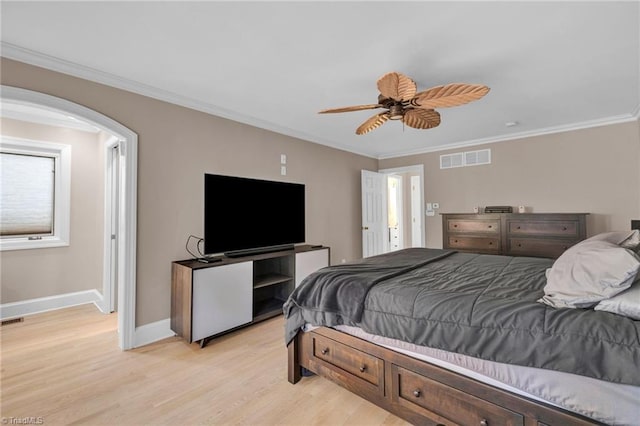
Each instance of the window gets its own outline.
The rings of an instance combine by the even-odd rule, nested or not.
[[[2,136],[0,144],[0,250],[13,250],[65,246],[69,245],[70,187],[70,165],[71,147],[67,145],[19,139]]]

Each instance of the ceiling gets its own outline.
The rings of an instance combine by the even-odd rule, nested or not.
[[[469,146],[482,143],[637,119],[640,111],[640,3],[636,1],[614,2],[481,2],[382,2],[266,2],[164,2],[13,2],[1,1],[2,56],[76,75],[295,137],[378,158]],[[392,121],[365,135],[355,136],[355,128],[379,110],[320,115],[318,110],[377,102],[377,78],[390,71],[402,72],[416,81],[419,90],[454,82],[486,84],[492,90],[482,99],[462,106],[439,109],[443,122],[435,129],[417,130]]]

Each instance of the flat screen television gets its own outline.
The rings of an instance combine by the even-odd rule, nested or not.
[[[221,253],[229,256],[249,254],[292,247],[296,243],[305,242],[305,186],[301,184],[210,174],[205,174],[204,185],[204,250],[206,256]]]

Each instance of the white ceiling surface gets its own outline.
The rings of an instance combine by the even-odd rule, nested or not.
[[[614,2],[265,2],[2,2],[1,35],[3,56],[63,71],[292,136],[378,158],[467,146],[479,143],[634,119],[640,110],[640,5],[638,1]],[[492,89],[484,98],[463,106],[440,109],[442,125],[430,130],[403,129],[402,122],[388,122],[367,135],[357,136],[354,131],[365,119],[381,110],[319,115],[322,109],[377,102],[377,78],[389,71],[399,71],[415,79],[419,90],[451,82],[483,83]],[[516,121],[519,125],[507,128],[504,123]]]

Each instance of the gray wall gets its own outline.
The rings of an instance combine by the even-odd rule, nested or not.
[[[474,147],[381,160],[380,169],[419,164],[424,164],[425,176],[425,202],[440,202],[440,213],[471,212],[474,206],[500,205],[527,206],[532,212],[589,212],[587,227],[589,235],[611,230],[629,230],[631,219],[640,219],[640,127],[637,121],[483,145]],[[443,154],[491,147],[492,163],[487,165],[440,170],[438,157]],[[426,218],[427,247],[442,247],[442,224],[440,215]]]
[[[331,246],[331,263],[359,258],[361,254],[361,218],[360,169],[376,170],[419,164],[425,164],[425,202],[440,202],[440,212],[471,211],[473,206],[494,204],[527,205],[537,212],[590,212],[588,230],[590,234],[613,229],[628,229],[630,218],[640,218],[640,127],[637,122],[595,128],[486,145],[492,149],[492,165],[446,170],[439,170],[439,152],[380,161],[271,132],[106,86],[2,58],[0,63],[2,84],[38,91],[79,103],[110,117],[133,130],[139,137],[138,184],[138,222],[136,322],[138,326],[168,318],[170,310],[170,265],[173,260],[188,258],[184,245],[188,234],[203,235],[203,174],[207,172],[304,183],[307,187],[307,242]],[[426,219],[427,246],[442,247],[441,218],[437,215]],[[280,154],[287,154],[287,177],[280,176]],[[2,253],[3,268],[10,259]],[[257,213],[268,206],[256,206]]]
[[[331,246],[331,263],[358,258],[361,254],[360,215],[360,169],[377,170],[378,160],[297,139],[66,75],[2,58],[0,80],[2,84],[42,92],[78,103],[112,118],[138,134],[138,208],[136,326],[142,325],[168,318],[170,314],[170,299],[171,261],[189,258],[184,248],[188,234],[203,235],[203,176],[206,172],[304,183],[306,187],[307,211],[307,242]],[[280,154],[287,154],[287,176],[280,176]],[[270,206],[255,206],[257,214]]]

